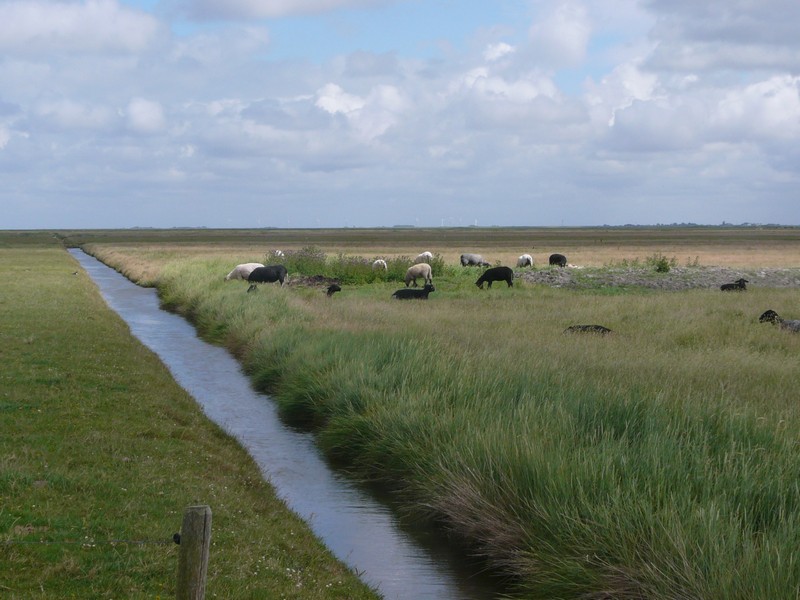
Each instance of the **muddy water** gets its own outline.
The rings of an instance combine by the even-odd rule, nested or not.
[[[127,322],[133,334],[160,357],[178,383],[194,397],[206,415],[239,441],[255,459],[263,473],[289,507],[303,518],[338,558],[363,575],[362,579],[380,591],[386,599],[486,600],[499,595],[491,581],[478,575],[447,547],[437,542],[435,534],[411,529],[403,525],[391,509],[368,492],[329,468],[321,457],[310,434],[283,426],[271,399],[254,391],[234,358],[225,350],[199,339],[192,325],[180,316],[161,310],[155,290],[137,286],[112,269],[79,250],[70,251],[98,286],[107,303]]]

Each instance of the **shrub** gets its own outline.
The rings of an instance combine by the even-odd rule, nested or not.
[[[285,265],[289,273],[297,273],[305,275],[324,275],[326,268],[326,255],[322,250],[314,246],[306,246],[299,250],[285,252],[284,256],[278,256],[273,252],[267,254],[266,260],[272,263],[279,262]]]
[[[673,267],[677,266],[677,260],[675,257],[669,258],[660,253],[655,253],[647,258],[646,261],[647,265],[653,268],[657,273],[668,273]]]

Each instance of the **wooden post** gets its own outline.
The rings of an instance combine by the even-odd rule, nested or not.
[[[176,595],[177,600],[203,600],[205,596],[205,588],[211,536],[211,510],[207,505],[186,507],[180,534],[179,562]]]

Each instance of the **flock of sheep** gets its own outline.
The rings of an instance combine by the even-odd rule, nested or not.
[[[412,266],[407,269],[404,280],[406,287],[394,292],[390,297],[398,299],[427,299],[430,293],[435,291],[432,280],[432,269],[429,263],[433,258],[433,253],[425,251],[417,256]],[[225,276],[225,280],[246,280],[250,285],[246,292],[257,290],[257,284],[279,282],[282,287],[287,279],[287,268],[283,265],[264,265],[260,263],[244,263],[238,265]],[[513,286],[513,270],[506,266],[492,267],[480,254],[467,253],[460,255],[460,262],[463,267],[474,266],[487,267],[474,284],[481,290],[485,282],[490,289],[494,281],[506,281],[508,288]],[[800,333],[800,320],[787,320],[780,317],[775,311],[770,309],[764,312],[759,318],[760,323],[772,323],[787,331]],[[567,328],[563,333],[591,333],[605,335],[613,331],[601,325],[574,325]],[[720,287],[721,291],[745,291],[748,280],[741,278],[734,282],[724,284]],[[549,256],[549,265],[563,267],[568,264],[565,255],[556,253]],[[523,254],[517,258],[516,268],[532,267],[534,263],[533,258],[530,254]],[[374,270],[380,269],[387,270],[389,264],[383,259],[377,259],[371,264]],[[325,292],[329,296],[342,290],[338,284],[330,284]],[[422,279],[424,283],[423,288],[418,288],[417,279]],[[282,252],[277,250],[275,256],[283,256]]]

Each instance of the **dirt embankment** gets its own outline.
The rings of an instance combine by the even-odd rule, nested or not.
[[[653,268],[639,267],[627,267],[597,269],[574,267],[566,267],[517,272],[516,276],[525,282],[560,287],[583,289],[606,287],[638,287],[674,291],[693,289],[716,288],[725,283],[731,283],[740,278],[747,279],[749,287],[767,287],[771,288],[800,287],[800,269],[735,269],[724,267],[674,267],[667,273],[656,273]]]

